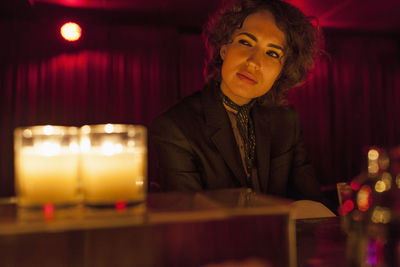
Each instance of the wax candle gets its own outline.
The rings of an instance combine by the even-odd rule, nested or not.
[[[36,206],[41,206],[47,203],[51,203],[57,206],[76,204],[79,200],[78,175],[79,146],[78,143],[78,130],[74,127],[51,126],[36,126],[24,129],[20,128],[15,130],[15,182],[19,206],[29,207]]]
[[[91,205],[113,205],[118,202],[135,203],[144,201],[146,196],[147,170],[147,148],[145,144],[145,131],[144,127],[129,125],[116,125],[108,124],[106,125],[95,125],[84,128],[81,133],[81,176],[85,203]]]

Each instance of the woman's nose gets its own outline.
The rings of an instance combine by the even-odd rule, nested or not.
[[[262,56],[259,50],[260,49],[254,49],[250,54],[247,59],[247,66],[250,68],[254,68],[254,70],[256,70],[260,69],[261,63],[261,56]]]

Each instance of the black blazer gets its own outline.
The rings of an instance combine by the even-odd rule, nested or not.
[[[163,190],[172,191],[199,191],[203,190],[242,187],[246,187],[246,176],[228,115],[218,95],[218,88],[208,87],[186,98],[154,120],[150,128],[150,137],[158,158],[161,177],[160,183]],[[256,161],[261,192],[296,199],[307,199],[321,201],[322,195],[319,189],[319,184],[306,154],[297,112],[293,107],[266,107],[255,103],[251,114],[254,122],[256,141]]]

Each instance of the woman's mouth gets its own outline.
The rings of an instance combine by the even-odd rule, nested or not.
[[[256,78],[252,74],[245,72],[238,72],[237,75],[240,80],[250,84],[257,84]]]

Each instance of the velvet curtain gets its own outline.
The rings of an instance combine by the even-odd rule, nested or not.
[[[327,30],[325,34],[326,38],[326,55],[319,58],[312,74],[303,86],[293,89],[290,93],[290,100],[297,108],[300,113],[309,152],[321,181],[326,185],[332,185],[340,181],[348,181],[362,171],[366,164],[366,153],[369,146],[376,146],[388,149],[400,145],[400,46],[396,36],[381,34],[362,33]]]
[[[58,31],[51,31],[43,24],[18,21],[11,25],[14,29],[12,38],[6,39],[0,54],[3,59],[0,63],[1,107],[0,136],[2,141],[0,171],[0,196],[12,195],[14,191],[13,186],[13,129],[22,126],[46,124],[80,126],[85,124],[108,123],[128,123],[149,125],[152,119],[180,98],[179,85],[179,66],[181,39],[176,29],[164,28],[111,26],[103,25],[94,26],[85,30],[93,32],[87,34],[81,42],[76,44],[64,42],[58,39]],[[5,30],[9,29],[10,24],[2,24]],[[151,168],[149,176],[153,176]],[[54,35],[48,35],[50,31]]]
[[[179,33],[178,29],[113,25],[93,25],[87,24],[81,41],[76,44],[67,43],[57,37],[58,29],[51,24],[38,22],[5,21],[0,26],[10,37],[1,44],[0,81],[1,104],[0,135],[2,142],[0,150],[0,196],[13,195],[13,161],[12,132],[15,127],[40,124],[78,125],[100,123],[137,123],[148,126],[153,118],[183,97],[203,87],[202,73],[204,50],[200,34]],[[391,36],[348,35],[341,32],[329,32],[327,36],[327,50],[330,56],[322,57],[316,64],[316,68],[306,83],[290,92],[290,100],[299,110],[310,155],[323,185],[331,185],[341,180],[349,179],[361,170],[363,148],[368,145],[391,146],[400,144],[400,86],[399,43]],[[153,153],[150,153],[149,178],[154,179]]]

